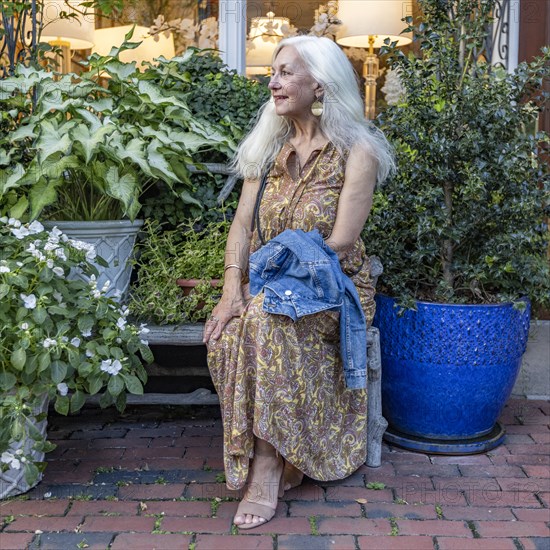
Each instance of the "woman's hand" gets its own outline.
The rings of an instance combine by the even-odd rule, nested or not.
[[[243,288],[243,294],[239,297],[231,297],[226,293],[223,294],[221,300],[214,308],[210,317],[206,322],[203,335],[203,342],[207,344],[211,339],[216,340],[220,337],[223,330],[227,324],[232,318],[240,316],[246,308],[248,291]]]

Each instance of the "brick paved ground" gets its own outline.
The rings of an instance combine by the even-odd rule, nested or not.
[[[122,416],[111,410],[85,409],[80,415],[66,418],[50,414],[49,436],[59,445],[51,455],[43,482],[26,496],[0,503],[0,550],[35,548],[62,550],[77,548],[124,550],[228,549],[321,550],[325,549],[546,550],[550,550],[550,403],[540,401],[511,400],[502,417],[508,432],[506,444],[487,454],[465,457],[428,456],[385,447],[382,467],[373,470],[365,466],[343,482],[321,483],[308,482],[286,494],[273,521],[246,534],[237,534],[231,523],[239,495],[227,490],[223,482],[220,421],[217,408],[133,407]]]

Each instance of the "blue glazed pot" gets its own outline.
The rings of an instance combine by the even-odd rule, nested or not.
[[[511,303],[494,305],[459,305],[417,302],[418,311],[408,310],[399,318],[393,297],[376,295],[377,309],[373,324],[380,329],[382,362],[382,393],[383,413],[390,425],[389,434],[399,434],[393,442],[416,450],[455,454],[487,451],[487,446],[474,444],[494,434],[497,420],[511,392],[521,365],[521,359],[526,347],[529,329],[530,305],[527,300],[524,312],[514,309]],[[495,441],[494,447],[502,441],[503,435]],[[452,441],[459,442],[453,453],[453,446]],[[464,444],[467,439],[472,445]]]

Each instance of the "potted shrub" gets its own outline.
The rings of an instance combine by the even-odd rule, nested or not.
[[[123,277],[119,290],[123,291],[129,280],[130,270],[125,260],[113,257],[116,251],[130,254],[135,234],[143,222],[134,220],[140,211],[142,194],[158,182],[163,182],[184,203],[201,203],[193,197],[189,166],[199,164],[194,159],[198,152],[214,151],[230,156],[235,148],[230,129],[192,114],[186,102],[186,95],[173,84],[189,79],[179,72],[192,53],[170,60],[161,59],[156,66],[151,65],[140,73],[134,63],[122,63],[118,58],[119,51],[132,47],[132,43],[126,43],[120,48],[114,48],[109,56],[92,55],[89,59],[89,71],[81,75],[52,73],[40,68],[18,66],[14,75],[3,80],[0,89],[2,120],[0,139],[0,180],[6,183],[0,187],[0,212],[16,218],[51,220],[64,229],[74,231],[76,224],[83,225],[85,239],[98,242],[98,253],[123,269],[123,273],[113,271],[100,278],[100,284],[109,279],[113,284]],[[97,221],[103,226],[99,234]]]
[[[464,453],[485,451],[503,440],[503,430],[495,423],[512,389],[527,342],[531,300],[543,305],[550,303],[547,210],[544,197],[548,192],[548,166],[538,153],[549,137],[533,131],[543,99],[542,82],[549,73],[549,50],[529,64],[523,63],[512,73],[487,63],[479,55],[492,29],[493,0],[450,2],[419,0],[424,13],[418,25],[406,18],[420,53],[406,55],[390,45],[385,49],[390,67],[398,72],[406,94],[397,105],[389,107],[379,118],[379,123],[396,148],[398,167],[396,174],[377,191],[368,225],[363,235],[370,251],[381,258],[385,271],[378,285],[386,295],[378,295],[375,325],[380,327],[383,365],[383,413],[390,423],[386,439],[411,449],[432,452]]]
[[[131,290],[130,310],[136,318],[157,324],[177,324],[202,320],[208,316],[220,297],[224,270],[225,246],[230,225],[228,220],[209,222],[199,227],[196,221],[188,220],[173,230],[163,231],[160,225],[156,222],[147,221],[144,230],[144,238],[137,246],[137,279]]]
[[[124,410],[127,392],[141,395],[147,376],[139,357],[150,363],[153,358],[147,344],[139,335],[145,330],[127,322],[128,310],[107,297],[95,278],[97,272],[91,263],[95,258],[95,249],[87,243],[72,240],[56,229],[48,231],[37,221],[23,224],[18,220],[2,217],[0,221],[0,339],[0,421],[0,499],[28,490],[38,482],[46,465],[43,454],[54,447],[46,438],[46,419],[48,402],[52,401],[56,411],[62,414],[79,411],[88,396],[101,393],[100,406],[116,405],[119,410]],[[90,276],[90,282],[68,278],[69,271],[82,270]]]

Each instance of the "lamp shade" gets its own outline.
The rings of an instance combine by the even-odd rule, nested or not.
[[[412,41],[410,33],[401,35],[401,31],[408,25],[400,19],[412,14],[412,0],[340,0],[338,4],[338,18],[342,21],[342,25],[337,34],[336,41],[341,45],[347,47],[369,47],[369,36],[375,37],[373,47],[378,48],[383,47],[385,38],[390,38],[391,42],[396,41],[398,46],[406,45]]]
[[[157,42],[153,36],[149,35],[149,28],[142,26],[135,26],[134,32],[129,42],[142,42],[137,48],[123,51],[119,54],[119,59],[123,62],[128,63],[136,60],[138,68],[143,61],[151,62],[156,58],[163,56],[168,59],[174,58],[175,52],[174,43],[172,34],[168,37],[161,33]],[[101,55],[108,55],[112,47],[119,47],[124,41],[126,34],[132,29],[133,25],[120,26],[100,29],[95,30],[95,38],[96,42],[91,53],[97,53]]]
[[[43,30],[40,39],[41,42],[55,43],[66,42],[69,48],[75,50],[92,48],[94,41],[94,37],[95,19],[93,14],[82,15],[80,12],[84,11],[88,8],[80,7],[80,2],[74,1],[69,1],[68,4],[62,0],[44,0],[42,15]],[[73,13],[76,17],[68,19],[59,19],[61,11],[69,14]]]
[[[271,65],[273,53],[276,49],[277,45],[284,36],[281,27],[290,23],[288,18],[276,17],[273,12],[269,12],[266,17],[256,17],[251,20],[251,26],[249,34],[249,46],[246,53],[246,67],[267,67]]]

